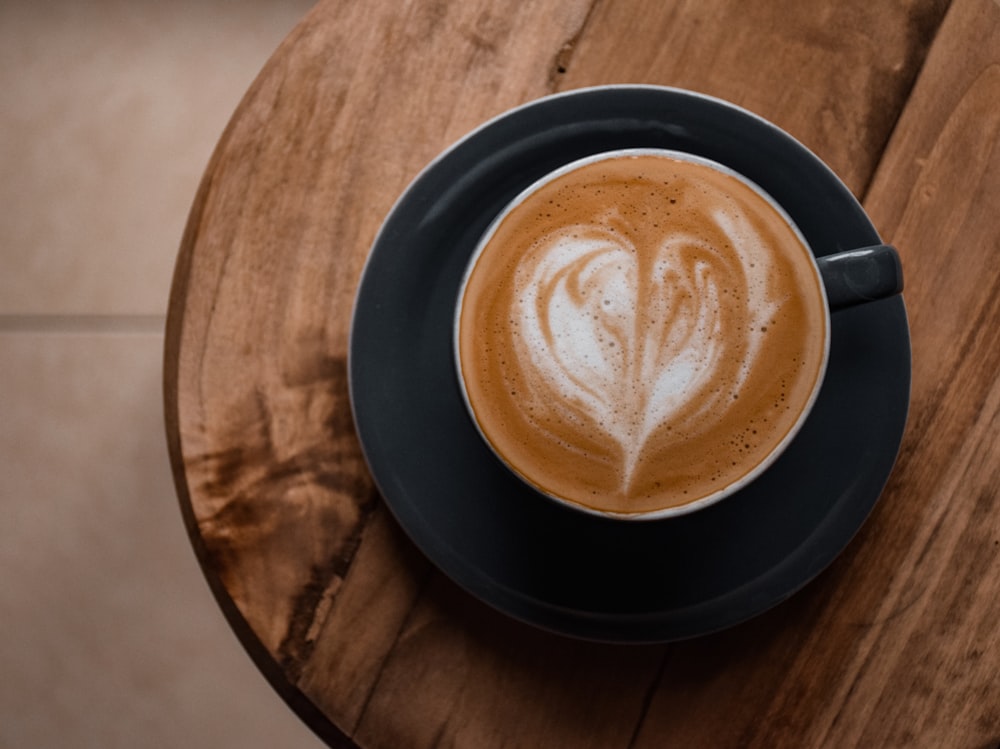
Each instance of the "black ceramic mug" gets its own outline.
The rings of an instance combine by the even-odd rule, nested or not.
[[[853,249],[818,257],[785,209],[756,183],[731,168],[701,156],[675,150],[643,148],[600,152],[560,167],[527,187],[502,210],[478,242],[459,290],[454,336],[458,378],[468,411],[485,442],[509,469],[547,497],[584,512],[625,519],[661,519],[706,508],[740,491],[772,465],[800,431],[822,386],[829,353],[832,312],[902,292],[902,272],[897,252],[886,244]]]

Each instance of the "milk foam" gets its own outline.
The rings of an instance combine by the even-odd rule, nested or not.
[[[755,366],[762,332],[783,301],[769,292],[767,280],[772,268],[759,233],[744,218],[715,209],[710,216],[717,234],[733,251],[722,256],[717,241],[711,244],[694,235],[673,232],[667,223],[646,263],[652,271],[644,274],[639,251],[626,232],[607,229],[617,223],[606,214],[599,223],[565,226],[541,238],[518,264],[515,277],[516,299],[511,318],[517,330],[513,351],[527,377],[531,390],[559,420],[573,421],[581,409],[622,449],[623,463],[620,475],[623,488],[628,487],[647,438],[664,423],[682,431],[702,422],[723,403],[739,397],[748,372]],[[736,307],[747,322],[737,331],[721,329],[725,306]]]
[[[825,366],[828,321],[818,276],[798,233],[766,199],[731,175],[700,164],[645,154],[586,164],[538,188],[499,221],[468,274],[457,329],[460,376],[476,422],[493,448],[511,467],[542,490],[585,506],[630,514],[686,504],[738,482],[763,463],[799,424]]]

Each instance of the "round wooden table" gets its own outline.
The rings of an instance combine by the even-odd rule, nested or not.
[[[593,0],[355,2],[322,0],[276,51],[242,101],[205,172],[180,249],[169,309],[165,353],[167,438],[183,516],[205,573],[235,632],[274,687],[325,741],[336,747],[842,747],[847,746],[996,747],[1000,742],[1000,353],[994,334],[1000,324],[1000,106],[1000,5],[990,0],[923,0],[901,5],[855,0],[796,2]],[[791,600],[746,623],[716,634],[665,645],[615,646],[568,639],[513,621],[457,588],[415,549],[385,508],[362,459],[348,400],[346,359],[352,304],[362,268],[379,225],[407,183],[446,146],[493,116],[547,93],[622,81],[679,86],[728,99],[777,123],[823,158],[863,202],[883,238],[899,247],[907,275],[906,303],[912,331],[913,377],[910,417],[898,462],[874,514],[836,562]]]

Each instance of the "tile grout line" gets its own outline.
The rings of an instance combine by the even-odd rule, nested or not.
[[[0,334],[163,334],[167,317],[162,314],[0,314]]]

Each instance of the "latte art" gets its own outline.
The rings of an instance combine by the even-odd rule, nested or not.
[[[816,275],[798,235],[766,200],[734,177],[701,164],[644,154],[588,164],[545,185],[511,211],[498,226],[470,272],[458,329],[460,366],[469,402],[483,435],[512,468],[545,492],[589,507],[629,513],[687,504],[724,488],[757,467],[792,430],[814,390],[825,355],[824,309]]]
[[[518,265],[515,286],[523,289],[513,308],[512,324],[521,332],[511,339],[512,351],[527,384],[526,408],[560,424],[583,420],[603,431],[621,452],[620,490],[627,493],[646,440],[662,425],[689,432],[724,413],[728,400],[738,398],[757,357],[763,332],[782,302],[768,287],[769,263],[761,249],[763,242],[747,222],[719,215],[711,227],[718,241],[737,250],[728,256],[714,252],[714,244],[693,235],[672,235],[667,228],[651,253],[640,253],[630,235],[628,223],[609,216],[594,224],[565,227],[542,239]],[[745,322],[729,336],[719,335],[736,318]]]

